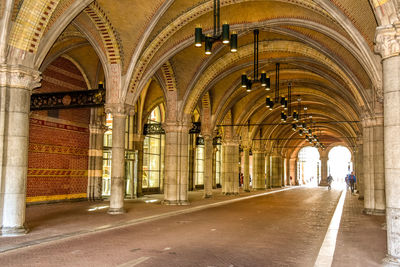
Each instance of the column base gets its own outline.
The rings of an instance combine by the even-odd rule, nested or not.
[[[202,197],[205,199],[213,198],[212,197],[212,195],[209,195],[207,194]]]
[[[371,209],[364,208],[362,212],[363,212],[363,214],[369,215],[384,216],[386,214],[385,210]]]
[[[172,200],[174,201],[168,200],[163,200],[162,203],[164,205],[190,205],[190,202],[186,200],[180,200],[182,201],[176,200]]]
[[[239,193],[229,192],[225,192],[221,194],[228,196],[231,195],[239,195]]]
[[[122,208],[110,208],[107,213],[111,215],[115,215],[124,214],[125,212],[126,211]]]
[[[385,255],[387,256],[382,260],[383,264],[383,266],[388,267],[396,267],[400,266],[400,258],[394,257],[389,255]]]
[[[21,236],[26,234],[30,231],[24,226],[22,227],[2,227],[0,230],[0,236],[9,237],[17,236]]]
[[[266,190],[266,188],[257,188],[253,189],[253,191],[255,191]]]
[[[250,190],[248,189],[243,190],[246,192],[250,192]]]

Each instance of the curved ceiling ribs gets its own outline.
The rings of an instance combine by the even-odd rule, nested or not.
[[[226,121],[237,126],[221,130],[226,134],[235,136],[244,134],[253,140],[261,132],[267,149],[278,148],[289,156],[299,149],[293,149],[306,143],[287,125],[279,124],[281,109],[267,110],[265,103],[266,96],[275,94],[256,86],[248,94],[240,85],[240,74],[253,75],[253,29],[260,29],[260,42],[259,51],[260,65],[271,78],[271,89],[275,84],[275,63],[281,63],[281,74],[280,87],[285,93],[288,82],[294,83],[292,104],[296,109],[298,95],[307,107],[321,133],[329,143],[341,142],[350,147],[355,145],[354,137],[361,134],[360,124],[356,123],[365,112],[373,113],[376,99],[380,99],[382,74],[379,61],[373,52],[373,29],[385,20],[391,19],[379,13],[377,1],[370,8],[368,0],[357,1],[365,15],[359,14],[351,0],[338,1],[334,0],[221,0],[221,19],[229,23],[232,31],[237,31],[239,38],[239,48],[237,53],[231,53],[223,44],[216,44],[213,48],[213,55],[206,57],[202,49],[193,48],[193,31],[196,24],[201,24],[205,33],[212,31],[213,0],[158,0],[152,4],[141,0],[117,1],[113,4],[105,0],[84,0],[85,5],[73,0],[25,0],[16,16],[9,43],[13,47],[36,55],[34,66],[39,67],[44,61],[44,66],[55,57],[90,43],[98,55],[107,75],[110,70],[106,65],[121,65],[121,97],[128,104],[142,105],[141,110],[148,112],[150,107],[143,107],[145,100],[139,100],[148,90],[157,92],[157,97],[145,99],[165,104],[167,108],[167,119],[187,117],[196,110],[203,110],[202,119],[206,120],[209,134]],[[82,33],[82,37],[71,35],[75,43],[54,44],[71,19],[73,26]],[[129,19],[129,26],[119,13],[128,14],[139,9],[144,12]],[[34,30],[28,31],[22,26],[26,17]],[[394,12],[394,7],[388,4],[383,7]],[[327,123],[331,121],[349,121],[349,123]],[[67,15],[68,11],[73,11],[74,19]],[[46,43],[52,43],[53,49]],[[245,124],[254,125],[249,128]]]

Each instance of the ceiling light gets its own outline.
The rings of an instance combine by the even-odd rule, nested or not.
[[[219,41],[226,45],[230,43],[231,45],[231,52],[237,52],[237,33],[230,34],[229,24],[225,23],[222,25],[222,30],[221,32],[220,19],[220,0],[214,0],[214,6],[213,10],[214,14],[214,28],[213,35],[209,37],[207,42],[207,37],[203,34],[201,26],[197,26],[195,29],[195,47],[201,47],[203,42],[205,42],[205,48],[206,46],[205,52],[206,56],[211,54],[212,44]]]

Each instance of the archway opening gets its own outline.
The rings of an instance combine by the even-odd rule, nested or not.
[[[299,184],[313,187],[317,187],[319,183],[320,179],[320,155],[318,149],[313,147],[304,147],[299,151],[297,165],[297,179]]]
[[[329,151],[328,158],[329,158],[328,163],[328,174],[332,175],[333,179],[332,187],[341,188],[345,185],[345,179],[346,175],[350,173],[353,169],[353,165],[351,159],[351,153],[347,147],[341,146],[336,146]]]

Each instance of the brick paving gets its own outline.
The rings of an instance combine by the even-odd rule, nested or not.
[[[222,196],[219,190],[215,190],[213,199],[202,199],[202,191],[190,193],[189,197],[192,202],[190,206],[164,206],[160,204],[161,195],[154,195],[126,202],[128,213],[118,216],[111,216],[106,213],[107,209],[87,210],[107,206],[109,202],[91,202],[63,203],[31,206],[27,208],[27,222],[31,229],[31,233],[22,237],[0,238],[0,252],[12,248],[16,249],[0,253],[0,266],[120,266],[200,266],[313,266],[337,203],[340,192],[335,190],[328,191],[324,188],[300,188],[286,191],[185,214],[94,233],[86,234],[94,228],[121,224],[128,221],[168,212],[183,210],[232,199],[259,194],[260,191],[247,193],[241,192],[240,196]],[[333,266],[380,266],[386,250],[386,232],[381,228],[385,220],[384,216],[370,216],[362,214],[363,202],[348,193],[346,199],[334,257]]]
[[[373,216],[362,214],[363,206],[363,201],[358,199],[358,195],[351,195],[350,191],[348,191],[346,197],[339,231],[337,239],[335,254],[332,266],[336,267],[349,267],[382,266],[382,260],[385,256],[385,253],[387,249],[386,238],[386,231],[384,228],[385,216]]]
[[[141,224],[73,238],[21,249],[0,254],[0,266],[132,266],[139,262],[138,266],[148,267],[155,266],[171,267],[180,266],[247,266],[251,267],[264,266],[313,266],[340,194],[340,191],[328,191],[322,188],[299,188],[299,189],[280,192],[273,194],[245,200],[221,206]]]

